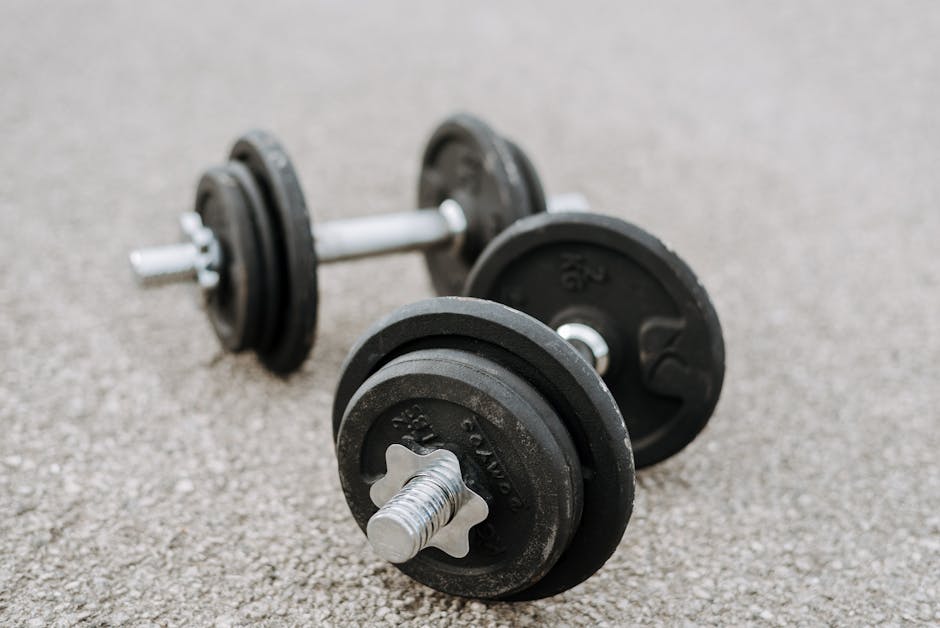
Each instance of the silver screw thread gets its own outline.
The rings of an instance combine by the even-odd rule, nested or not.
[[[408,561],[424,549],[435,534],[451,520],[462,504],[463,484],[458,462],[454,459],[442,459],[417,472],[367,523],[367,535],[376,552],[383,558],[393,563],[402,563]]]

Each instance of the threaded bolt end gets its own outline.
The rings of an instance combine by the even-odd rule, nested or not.
[[[417,555],[428,543],[435,534],[451,520],[462,504],[463,486],[459,465],[455,459],[442,459],[416,473],[367,523],[367,536],[378,554],[391,563],[403,563]]]

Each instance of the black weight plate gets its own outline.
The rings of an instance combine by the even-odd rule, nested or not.
[[[365,380],[384,364],[402,354],[424,348],[447,348],[467,351],[487,358],[509,369],[534,387],[555,411],[566,427],[577,450],[585,480],[581,522],[569,546],[548,574],[531,587],[512,595],[508,599],[533,599],[553,595],[579,584],[602,566],[617,547],[632,512],[634,489],[633,463],[628,434],[616,404],[599,377],[581,357],[551,329],[531,317],[494,302],[463,298],[435,298],[405,306],[379,322],[359,340],[345,361],[334,401],[333,416],[334,439],[350,400]]]
[[[508,144],[482,120],[467,114],[458,114],[447,119],[435,130],[426,147],[419,181],[418,202],[420,208],[436,207],[445,200],[454,199],[463,208],[468,225],[463,244],[459,250],[449,246],[435,247],[425,253],[433,286],[439,295],[460,294],[465,279],[477,256],[493,237],[516,220],[531,213],[531,203],[525,181]]]
[[[236,141],[230,153],[230,158],[245,164],[253,175],[263,196],[266,207],[272,210],[269,215],[274,228],[276,249],[281,252],[277,269],[282,278],[273,340],[269,346],[256,348],[260,359],[273,372],[287,374],[299,368],[308,355],[313,345],[317,313],[317,294],[316,261],[310,219],[301,188],[291,161],[282,145],[269,133],[257,130],[248,133]]]
[[[504,138],[508,145],[513,155],[516,165],[522,176],[527,189],[530,203],[529,213],[532,214],[547,212],[547,202],[543,187],[534,164],[525,152],[515,142]]]
[[[611,365],[604,378],[627,420],[637,467],[649,466],[679,452],[704,428],[718,401],[724,374],[724,347],[720,322],[706,292],[689,267],[658,239],[637,227],[616,218],[583,213],[536,216],[517,223],[494,240],[482,255],[467,281],[466,295],[499,301],[529,314],[555,328],[566,322],[582,322],[598,329],[611,347]]]
[[[260,285],[260,319],[256,328],[247,332],[246,347],[265,349],[271,347],[276,337],[281,277],[278,272],[278,262],[279,252],[276,247],[275,235],[270,217],[270,210],[266,208],[263,196],[253,176],[245,165],[237,161],[230,161],[222,167],[237,181],[243,193],[255,229],[261,280]]]
[[[258,263],[257,245],[249,209],[237,181],[221,168],[213,168],[203,175],[197,187],[195,210],[201,217],[204,226],[212,230],[221,245],[223,259],[218,286],[207,295],[207,311],[216,334],[226,349],[235,353],[245,349],[252,330],[257,328],[260,315],[261,272]]]
[[[470,552],[458,559],[430,547],[397,568],[420,582],[449,594],[478,598],[502,598],[533,585],[547,574],[569,543],[582,509],[582,479],[576,450],[558,416],[534,388],[506,368],[480,356],[452,349],[426,349],[404,354],[381,368],[361,386],[349,403],[338,433],[337,453],[343,490],[353,515],[364,532],[376,508],[370,497],[370,486],[386,472],[385,452],[391,444],[399,443],[421,454],[444,447],[457,455],[466,483],[489,503],[488,517],[470,530]]]

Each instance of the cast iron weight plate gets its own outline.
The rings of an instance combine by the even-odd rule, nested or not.
[[[425,349],[404,354],[378,370],[359,389],[350,402],[338,432],[337,448],[343,489],[353,515],[364,532],[376,508],[370,497],[370,488],[386,471],[385,451],[393,443],[401,444],[420,454],[446,447],[458,456],[465,481],[489,503],[489,517],[474,528],[470,554],[458,559],[430,547],[398,568],[416,580],[448,594],[479,598],[500,598],[525,589],[544,577],[564,551],[577,525],[583,502],[581,473],[576,450],[559,417],[533,387],[507,369],[490,360],[464,351],[449,349]]]
[[[262,281],[257,252],[257,245],[250,212],[236,180],[222,168],[212,168],[203,175],[197,187],[195,210],[200,216],[204,225],[213,231],[221,246],[224,262],[218,286],[208,294],[207,309],[210,321],[223,346],[230,351],[237,352],[249,347],[251,330],[257,328],[260,313],[258,307]]]
[[[256,247],[261,280],[259,289],[258,306],[260,314],[257,325],[246,331],[246,348],[268,348],[274,343],[280,300],[280,286],[281,278],[278,272],[278,253],[273,226],[260,189],[252,174],[243,163],[236,161],[228,161],[222,168],[237,181],[242,193],[244,201],[249,210],[256,238]]]
[[[521,174],[527,190],[530,204],[527,214],[533,214],[542,213],[547,211],[547,201],[543,187],[536,168],[531,160],[521,147],[511,140],[504,138],[509,147],[514,159],[517,168]]]
[[[657,238],[637,227],[616,218],[582,213],[534,216],[516,223],[497,237],[481,255],[466,284],[465,295],[499,301],[533,316],[555,329],[565,323],[580,322],[596,328],[610,345],[611,365],[604,378],[627,421],[637,468],[648,466],[672,456],[694,439],[706,425],[718,401],[724,374],[724,344],[718,318],[706,292],[689,267]]]
[[[260,334],[269,344],[255,348],[259,357],[268,368],[276,373],[287,374],[298,368],[306,358],[313,345],[317,313],[316,258],[309,214],[297,176],[287,152],[273,136],[263,131],[256,130],[248,133],[236,141],[230,153],[230,159],[244,163],[252,174],[261,192],[273,228],[277,262],[277,273],[281,278],[275,320],[266,322],[269,327]]]
[[[493,237],[518,219],[544,209],[544,196],[539,189],[542,207],[534,207],[529,187],[537,178],[527,180],[525,176],[526,163],[519,164],[511,145],[480,119],[467,114],[457,114],[443,121],[434,132],[425,149],[419,181],[418,207],[436,207],[447,199],[456,200],[464,211],[468,224],[464,242],[458,250],[448,247],[436,247],[424,253],[434,289],[441,295],[459,294],[476,257]]]
[[[576,586],[597,571],[617,548],[632,511],[634,490],[633,463],[629,438],[616,404],[596,372],[556,332],[526,315],[496,303],[466,298],[436,298],[405,306],[379,322],[359,340],[344,363],[334,402],[333,423],[335,440],[351,401],[366,380],[395,358],[425,349],[450,349],[472,353],[503,366],[535,389],[560,419],[575,446],[584,479],[581,519],[567,548],[547,574],[528,588],[501,598],[520,600],[547,597]],[[349,464],[348,459],[359,460],[361,454],[338,447],[341,471]],[[471,550],[482,541],[475,535],[471,540]]]

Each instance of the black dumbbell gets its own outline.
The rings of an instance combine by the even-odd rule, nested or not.
[[[724,344],[719,319],[704,287],[685,263],[672,250],[646,231],[616,218],[587,213],[534,216],[521,220],[495,238],[480,256],[465,285],[464,295],[502,302],[545,323],[570,342],[594,365],[620,406],[627,423],[637,468],[649,466],[676,454],[700,433],[716,408],[724,377]]]
[[[253,131],[236,140],[227,163],[206,172],[199,181],[194,211],[181,216],[184,243],[136,250],[129,256],[135,274],[144,284],[196,279],[205,292],[208,315],[221,344],[229,351],[254,350],[268,369],[286,375],[300,366],[312,349],[317,313],[317,264],[411,250],[424,250],[433,284],[439,294],[458,294],[475,259],[491,239],[517,219],[546,210],[546,200],[535,169],[520,148],[471,115],[458,114],[440,124],[430,138],[423,157],[418,196],[419,211],[323,223],[313,227],[295,170],[283,146],[267,132]],[[578,204],[581,200],[574,194],[565,201]]]
[[[475,598],[522,600],[550,596],[579,584],[600,568],[618,546],[633,508],[634,470],[628,434],[617,405],[594,369],[555,331],[530,316],[495,302],[458,297],[439,297],[400,308],[362,337],[346,360],[334,400],[333,423],[340,478],[350,510],[379,555],[416,580],[446,593]]]
[[[645,464],[675,452],[698,434],[715,405],[723,376],[723,343],[714,308],[687,266],[655,237],[621,220],[593,215],[542,215],[521,220],[497,237],[481,255],[468,280],[466,292],[500,298],[516,308],[476,298],[431,299],[399,310],[366,334],[347,358],[336,394],[333,421],[340,476],[349,507],[377,552],[410,576],[436,589],[462,596],[519,600],[550,596],[582,582],[603,565],[621,539],[632,510],[635,441],[631,428],[637,428]]]

